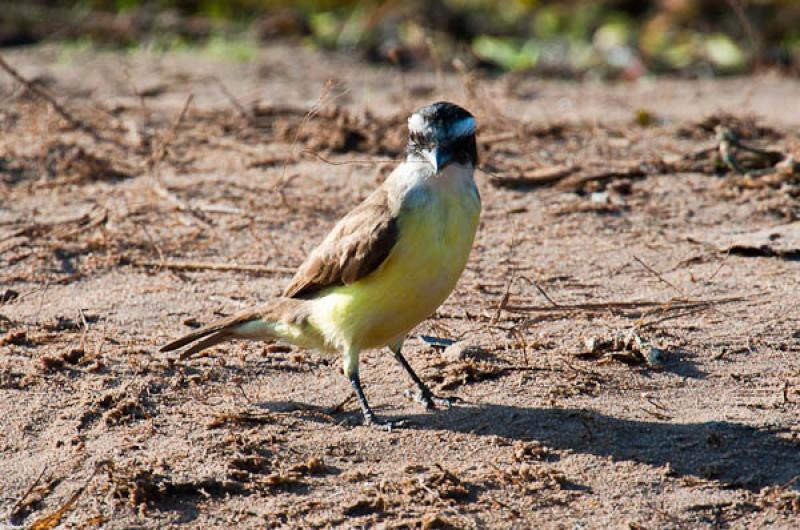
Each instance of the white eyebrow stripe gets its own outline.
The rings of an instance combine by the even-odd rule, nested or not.
[[[425,119],[421,115],[414,113],[408,120],[408,126],[410,132],[424,133],[427,128]]]
[[[475,119],[472,117],[466,117],[454,123],[450,128],[449,133],[451,137],[459,137],[469,135],[475,133],[476,125]]]

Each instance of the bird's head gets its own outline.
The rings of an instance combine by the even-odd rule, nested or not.
[[[430,163],[438,174],[450,163],[458,163],[474,167],[477,163],[477,151],[475,135],[476,123],[474,116],[460,106],[447,102],[437,102],[419,109],[411,115],[408,121],[409,137],[407,152],[409,156],[422,159]]]

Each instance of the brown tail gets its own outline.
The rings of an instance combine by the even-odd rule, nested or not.
[[[302,301],[291,299],[279,299],[270,304],[245,310],[223,319],[213,322],[161,347],[159,351],[166,352],[175,350],[199,340],[199,341],[180,354],[180,359],[185,359],[198,352],[217,344],[237,337],[236,329],[246,323],[259,320],[274,321],[293,319],[297,319],[297,311]]]

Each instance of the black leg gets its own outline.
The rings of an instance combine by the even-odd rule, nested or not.
[[[427,409],[435,409],[437,405],[447,408],[451,407],[455,400],[453,397],[442,397],[436,396],[414,371],[402,354],[400,348],[391,347],[391,350],[397,360],[406,371],[417,386],[419,391],[415,398],[419,402],[424,405]]]
[[[362,388],[359,375],[356,372],[349,376],[349,380],[356,394],[362,410],[365,425],[371,425],[389,431],[396,427],[401,427],[404,423],[401,421],[397,421],[381,420],[377,418],[368,403]]]

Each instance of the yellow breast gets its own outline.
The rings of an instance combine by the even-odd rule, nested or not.
[[[445,183],[427,190],[421,198],[402,210],[398,217],[398,240],[384,263],[371,274],[351,285],[334,288],[314,301],[310,320],[329,341],[332,348],[372,348],[386,345],[406,333],[423,320],[431,315],[453,290],[468,260],[478,223],[480,208],[479,200],[470,179],[469,183],[459,182]]]

